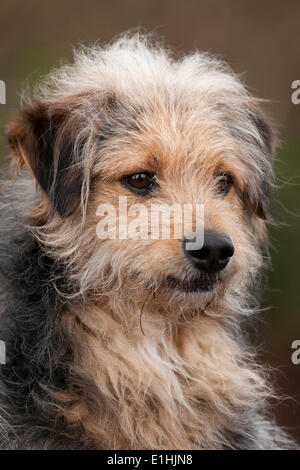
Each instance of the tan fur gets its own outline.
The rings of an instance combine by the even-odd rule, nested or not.
[[[81,201],[70,217],[62,218],[56,213],[50,215],[46,204],[44,212],[48,222],[41,223],[42,215],[34,215],[33,232],[47,252],[64,266],[73,292],[58,292],[66,301],[65,311],[60,321],[74,342],[75,354],[72,375],[81,378],[80,385],[73,384],[71,377],[68,389],[57,395],[59,412],[75,427],[80,427],[97,448],[144,449],[209,449],[230,446],[223,432],[249,404],[254,408],[269,394],[263,375],[247,349],[238,344],[228,324],[238,321],[239,317],[252,314],[244,302],[248,285],[262,265],[260,247],[265,238],[265,220],[259,205],[264,163],[271,170],[271,157],[266,156],[262,137],[250,116],[258,114],[257,101],[251,98],[237,78],[221,63],[198,53],[176,62],[162,49],[152,48],[141,38],[126,38],[103,50],[84,51],[77,56],[75,65],[60,69],[42,88],[38,99],[67,112],[81,122],[80,132],[87,136],[84,147],[76,150],[81,152],[80,165],[84,174]],[[127,195],[129,204],[200,203],[205,205],[205,227],[226,233],[233,240],[235,255],[223,273],[217,286],[212,292],[187,293],[166,287],[164,282],[169,275],[188,280],[193,271],[182,249],[182,240],[99,240],[96,235],[98,204],[110,203],[118,207],[118,197]],[[140,169],[155,171],[160,190],[146,201],[133,194],[120,183],[119,179]],[[215,176],[220,171],[227,171],[233,176],[234,186],[226,198],[215,196]],[[114,136],[101,144],[99,138],[103,128],[113,120],[114,115]],[[31,168],[30,157],[23,157],[23,162]],[[114,111],[114,101],[123,103]],[[59,156],[60,141],[55,148]],[[21,134],[14,129],[11,134]]]

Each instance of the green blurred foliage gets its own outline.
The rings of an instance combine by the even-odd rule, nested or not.
[[[299,32],[300,28],[300,2],[296,0],[285,2],[281,0],[239,0],[223,0],[151,0],[81,0],[47,1],[29,0],[22,2],[15,0],[1,0],[0,33],[0,78],[7,83],[7,105],[0,105],[0,122],[1,130],[8,123],[18,105],[23,86],[31,86],[43,75],[63,60],[72,60],[72,47],[81,43],[90,44],[96,41],[104,42],[127,29],[139,26],[164,37],[166,42],[180,51],[187,52],[197,48],[210,51],[224,58],[242,77],[252,92],[273,102],[268,109],[280,125],[280,135],[281,143],[277,157],[278,188],[272,210],[280,224],[270,227],[270,252],[274,263],[268,273],[268,286],[264,292],[263,307],[271,307],[262,313],[260,337],[264,345],[263,359],[281,371],[277,380],[283,394],[292,396],[300,402],[300,366],[291,365],[291,344],[294,339],[300,339],[300,287],[299,278],[300,246],[300,137],[299,133],[300,115],[300,105],[296,106],[291,103],[291,82],[300,78]],[[278,420],[283,424],[294,426],[294,434],[300,438],[300,403],[288,401],[278,407]],[[8,153],[2,132],[0,139],[0,162],[4,160]]]

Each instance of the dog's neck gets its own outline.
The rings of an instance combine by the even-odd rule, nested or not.
[[[143,330],[140,326],[140,321],[131,314],[135,310],[133,300],[127,318],[109,308],[109,301],[104,299],[100,303],[70,310],[64,317],[65,326],[77,341],[74,347],[74,381],[81,384],[76,394],[73,387],[60,397],[64,414],[70,422],[79,424],[99,449],[109,446],[116,448],[221,448],[226,446],[226,430],[242,409],[256,406],[257,401],[264,392],[263,382],[249,364],[245,354],[227,331],[223,319],[195,315],[175,326],[160,312],[153,316],[153,305],[144,311]],[[109,427],[112,435],[108,435],[105,424],[108,420],[115,425]]]

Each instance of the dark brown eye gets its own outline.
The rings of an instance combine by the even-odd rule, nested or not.
[[[219,172],[217,175],[217,193],[224,196],[228,194],[233,184],[233,181],[231,175],[225,172]]]
[[[126,184],[128,188],[137,193],[141,194],[145,194],[150,191],[154,183],[153,180],[154,175],[146,172],[142,172],[134,174],[126,176],[121,180]]]

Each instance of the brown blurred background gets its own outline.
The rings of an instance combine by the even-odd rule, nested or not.
[[[291,363],[291,343],[296,339],[300,339],[300,286],[299,279],[300,247],[300,105],[293,105],[291,101],[291,83],[295,80],[300,80],[300,0],[238,0],[107,0],[27,0],[23,2],[15,0],[1,0],[0,27],[0,79],[5,81],[7,86],[7,105],[0,105],[0,125],[2,129],[18,104],[20,91],[25,84],[32,84],[62,60],[72,60],[72,47],[81,43],[91,44],[97,41],[104,42],[127,29],[139,26],[164,37],[166,42],[180,51],[188,52],[196,48],[209,51],[225,59],[237,73],[243,73],[243,78],[250,90],[258,96],[272,101],[268,109],[280,125],[281,144],[278,153],[277,165],[279,189],[275,198],[281,201],[274,204],[273,211],[285,225],[270,230],[273,267],[268,272],[268,287],[264,292],[263,307],[271,307],[262,313],[262,322],[258,338],[262,346],[261,357],[276,369],[276,383],[282,394],[293,397],[277,406],[276,413],[280,423],[291,428],[300,443],[300,367]],[[5,161],[7,152],[3,131],[0,137],[0,165]]]

